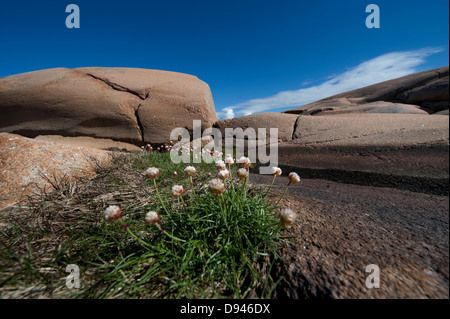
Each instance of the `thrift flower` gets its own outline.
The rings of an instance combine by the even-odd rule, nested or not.
[[[144,220],[145,224],[152,226],[153,226],[159,222],[160,218],[160,216],[155,211],[151,211],[147,213]]]
[[[229,156],[228,157],[229,153],[225,159],[225,163],[231,165],[235,164],[234,163],[234,160],[232,156],[231,155]]]
[[[221,160],[217,160],[219,161],[216,161],[216,168],[218,171],[223,170],[227,169],[226,168],[225,162]]]
[[[225,170],[221,170],[218,174],[218,177],[223,180],[227,180],[225,179],[229,178],[229,172],[226,168]]]
[[[278,205],[285,195],[290,184],[295,184],[300,182],[300,178],[298,174],[294,172],[290,172],[288,176],[289,182],[285,189],[284,193],[278,201],[276,205],[277,207]]]
[[[225,186],[221,179],[214,179],[209,182],[208,188],[211,193],[217,194],[221,194],[224,192],[225,188]]]
[[[247,168],[249,168],[251,165],[250,159],[248,157],[242,156],[243,157],[239,158],[238,163],[240,163],[242,167]]]
[[[288,177],[291,184],[295,184],[300,182],[300,178],[298,174],[294,172],[290,172],[292,173],[289,173]]]
[[[282,174],[282,170],[278,167],[272,167],[271,172],[273,176],[274,176],[271,184],[269,188],[266,193],[266,195],[268,194],[271,189],[277,176],[280,176]]]
[[[184,189],[182,185],[174,185],[172,188],[172,195],[177,198],[178,197],[182,196],[184,193]]]
[[[279,215],[282,228],[285,229],[289,228],[294,222],[297,216],[296,215],[291,209],[287,208],[286,208],[282,210]]]
[[[282,174],[282,170],[278,167],[272,167],[271,172],[274,176],[280,176]]]
[[[248,171],[244,168],[241,168],[237,170],[237,176],[242,180],[246,179],[248,175]]]
[[[115,205],[110,205],[112,206],[108,206],[104,212],[104,219],[107,221],[115,221],[121,217],[121,208]]]
[[[187,166],[184,171],[184,173],[188,176],[194,176],[196,172],[196,171],[195,167],[191,166]]]
[[[159,169],[154,167],[149,167],[145,172],[145,176],[150,179],[156,179],[159,175]]]

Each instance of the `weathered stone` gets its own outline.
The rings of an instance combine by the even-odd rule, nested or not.
[[[72,182],[77,177],[87,177],[95,174],[95,169],[97,164],[105,163],[111,159],[109,152],[91,148],[77,147],[27,138],[14,134],[0,133],[0,208],[15,204],[21,201],[32,192],[51,191],[52,187],[49,181],[56,184],[66,176],[72,178]]]
[[[248,128],[254,128],[256,135],[254,138],[251,137],[247,139],[258,139],[258,129],[262,128],[266,129],[266,142],[269,143],[270,133],[270,129],[274,128],[278,129],[278,141],[290,141],[294,132],[294,127],[297,117],[296,115],[285,114],[281,113],[272,113],[262,113],[225,120],[219,121],[214,126],[220,129],[223,138],[226,138],[225,131],[226,128],[242,128],[244,131]],[[237,139],[244,139],[244,137],[237,136]]]
[[[202,130],[211,127],[217,120],[212,94],[208,85],[194,76],[180,73],[155,70],[114,68],[81,68],[77,70],[113,85],[118,86],[139,97],[139,103],[136,110],[136,117],[143,135],[141,140],[154,144],[168,142],[173,128],[181,127],[193,131],[193,120],[202,120]]]
[[[283,206],[288,206],[298,214],[297,222],[285,235],[294,237],[292,245],[282,252],[282,257],[287,262],[281,262],[273,268],[274,277],[281,280],[276,290],[276,298],[304,299],[309,298],[360,299],[375,298],[449,298],[448,227],[448,197],[424,194],[394,189],[344,184],[326,181],[308,180],[290,188]],[[372,288],[366,284],[373,270],[366,270],[369,265],[379,267],[379,288]],[[273,188],[278,191],[279,197],[286,186],[280,183]],[[267,185],[271,182],[267,176]]]
[[[447,66],[410,75],[339,94],[293,109],[283,112],[285,113],[296,114],[323,115],[341,113],[362,113],[366,112],[377,113],[411,113],[416,114],[420,113],[420,109],[429,113],[433,113],[443,109],[448,108],[449,94],[449,67]],[[373,102],[383,103],[387,104],[379,104],[375,108]],[[433,103],[434,108],[427,106],[427,103]],[[410,104],[411,108],[407,108],[405,104]]]
[[[142,151],[142,149],[135,145],[123,142],[118,141],[114,141],[110,139],[102,139],[82,136],[78,137],[66,137],[55,135],[40,135],[35,138],[35,140],[42,141],[59,143],[71,146],[93,148],[105,150],[126,151],[131,152]]]
[[[0,131],[15,133],[30,137],[41,135],[87,136],[113,139],[128,142],[141,142],[141,134],[135,115],[139,102],[136,96],[111,89],[108,85],[76,70],[59,68],[14,75],[0,79],[0,111],[3,115],[0,119]]]
[[[192,129],[192,120],[201,120],[204,128],[212,126],[217,119],[209,86],[195,76],[167,71],[123,68],[86,68],[72,69],[58,68],[15,75],[0,79],[0,131],[15,133],[31,137],[39,135],[86,136],[110,139],[141,145],[145,143],[159,144],[169,142],[171,130],[176,127],[185,127]]]
[[[298,145],[333,146],[399,146],[416,145],[422,143],[448,142],[449,136],[449,126],[448,117],[444,116],[435,116],[416,114],[347,114],[337,115],[315,116],[310,116],[302,115],[298,117],[293,135],[294,143]]]

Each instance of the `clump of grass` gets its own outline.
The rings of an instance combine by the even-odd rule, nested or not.
[[[58,191],[29,199],[31,204],[11,211],[3,216],[7,226],[1,227],[0,276],[0,287],[9,289],[37,284],[45,288],[38,291],[50,297],[55,296],[90,298],[198,298],[228,297],[233,298],[270,298],[279,278],[271,278],[271,265],[280,257],[278,252],[286,241],[282,230],[293,222],[293,214],[281,213],[282,209],[271,202],[268,189],[262,189],[248,183],[248,162],[240,163],[247,172],[245,178],[237,173],[238,168],[232,160],[225,161],[227,173],[218,174],[222,178],[214,186],[209,183],[217,174],[215,163],[200,163],[185,172],[186,164],[172,162],[168,153],[143,152],[138,154],[117,156],[109,167],[103,168],[95,178],[77,184],[76,192],[70,184],[70,193],[58,182]],[[81,270],[81,290],[65,289],[65,267],[69,264],[76,264]],[[109,205],[120,207],[120,214],[106,221],[101,217]],[[150,167],[158,167],[158,178],[147,178],[144,172]],[[159,217],[150,222],[146,217],[151,210]],[[175,184],[179,186],[173,196],[172,188]],[[36,220],[40,220],[40,230],[36,228]],[[42,269],[52,270],[43,273]]]

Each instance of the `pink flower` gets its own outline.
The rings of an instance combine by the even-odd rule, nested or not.
[[[220,179],[225,180],[228,178],[229,178],[229,171],[227,169],[219,171],[218,176]]]
[[[151,211],[147,213],[144,220],[145,224],[152,226],[158,223],[160,219],[160,217],[156,212],[152,211]]]
[[[173,173],[174,178],[175,177],[179,174],[175,171],[174,173]]]
[[[242,180],[246,179],[248,175],[248,171],[244,168],[241,168],[237,170],[237,176]]]
[[[282,228],[285,229],[289,228],[294,222],[295,221],[297,216],[296,215],[291,209],[287,208],[286,208],[282,210],[279,215]]]
[[[248,168],[251,166],[251,163],[249,158],[247,157],[243,156],[236,162],[240,163],[241,167]]]
[[[278,167],[272,167],[271,171],[274,176],[280,176],[282,174],[282,170]]]
[[[229,154],[228,153],[225,159],[225,164],[232,165],[234,164],[234,160],[232,156]]]
[[[113,205],[109,206],[108,206],[104,212],[104,219],[107,221],[115,221],[121,217],[121,211],[120,207]]]
[[[217,194],[221,194],[224,192],[225,188],[225,186],[221,179],[214,179],[209,182],[208,188],[211,193]]]
[[[194,176],[196,172],[196,171],[195,167],[191,166],[187,166],[184,170],[184,173],[188,176]]]
[[[184,193],[184,189],[182,185],[174,185],[172,188],[172,195],[177,198],[178,197],[182,196]]]
[[[156,179],[159,175],[159,169],[154,167],[149,167],[145,172],[145,176],[150,179]]]
[[[295,184],[300,182],[300,178],[298,174],[294,172],[290,172],[292,173],[289,173],[288,177],[291,184]]]
[[[226,168],[226,166],[224,162],[225,161],[219,160],[217,161],[216,162],[216,168],[218,171],[223,170],[227,169]]]

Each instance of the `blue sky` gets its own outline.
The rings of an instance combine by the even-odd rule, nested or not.
[[[262,112],[286,110],[340,92],[424,70],[448,65],[449,53],[449,0],[408,1],[400,0],[295,1],[211,0],[206,1],[102,0],[0,1],[0,77],[25,72],[56,67],[82,67],[86,66],[129,67],[168,70],[196,75],[210,85],[219,117],[224,118]],[[68,29],[65,25],[66,16],[65,7],[71,3],[77,4],[81,10],[80,29]],[[368,14],[364,10],[371,2],[380,6],[380,29],[368,29],[364,23]]]

